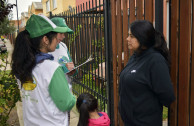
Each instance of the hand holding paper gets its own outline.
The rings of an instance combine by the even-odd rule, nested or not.
[[[90,56],[85,62],[75,67],[71,70],[66,73],[68,73],[80,67],[89,62],[93,60],[93,59],[95,59]]]
[[[69,71],[73,69],[75,68],[73,67],[75,67],[73,62],[69,62],[65,64],[67,65],[66,66]]]

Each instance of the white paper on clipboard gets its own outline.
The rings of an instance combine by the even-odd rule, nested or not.
[[[95,58],[93,58],[90,56],[85,62],[75,67],[73,67],[75,68],[67,72],[68,73],[84,65],[88,63],[89,62],[90,62]]]

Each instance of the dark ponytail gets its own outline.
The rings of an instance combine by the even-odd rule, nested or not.
[[[35,62],[35,52],[33,51],[30,39],[29,34],[26,30],[24,30],[17,35],[16,39],[12,56],[12,74],[17,76],[16,77],[22,82],[20,83],[23,83],[28,80],[31,80],[32,74],[32,70],[34,67],[36,63]]]
[[[16,39],[12,56],[12,74],[16,76],[21,82],[21,84],[26,83],[24,82],[32,80],[32,71],[33,69],[36,65],[36,60],[35,55],[39,53],[40,53],[40,47],[41,41],[43,37],[43,36],[47,36],[49,40],[50,44],[51,43],[53,38],[56,37],[57,33],[53,32],[50,32],[44,35],[34,38],[30,38],[30,36],[27,30],[24,30],[17,35]]]
[[[82,103],[79,108],[79,113],[80,113],[78,125],[76,126],[87,126],[88,124],[89,114],[88,107],[86,103]]]
[[[97,110],[98,106],[97,103],[97,99],[92,95],[88,93],[84,93],[80,95],[77,99],[77,101],[76,106],[80,114],[79,119],[78,125],[76,126],[88,126],[89,114],[89,112],[95,112],[93,111]]]
[[[170,60],[170,56],[169,51],[167,47],[167,42],[166,42],[164,37],[163,34],[162,34],[159,32],[155,30],[155,42],[154,49],[161,53],[161,55],[165,58],[169,65],[170,65],[171,61]]]

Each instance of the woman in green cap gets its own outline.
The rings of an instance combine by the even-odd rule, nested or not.
[[[72,34],[73,34],[73,30],[70,29],[66,24],[65,19],[64,19],[60,17],[55,17],[50,20],[57,26],[63,28],[63,30],[66,32],[61,33],[57,33],[57,38],[59,39],[59,43],[56,48],[57,49],[49,54],[52,54],[54,57],[54,61],[58,62],[62,67],[67,79],[69,84],[70,90],[72,90],[71,81],[70,75],[71,76],[75,76],[77,74],[77,70],[71,70],[74,69],[74,62],[73,64],[72,59],[71,57],[68,49],[66,45],[63,41],[65,37],[65,33]]]
[[[54,57],[54,61],[58,62],[62,67],[68,82],[71,93],[72,92],[72,88],[71,77],[69,76],[73,76],[77,75],[78,71],[77,69],[74,69],[74,64],[71,57],[68,49],[66,45],[63,41],[65,37],[65,33],[72,34],[74,33],[73,30],[70,29],[67,25],[64,18],[59,17],[55,17],[50,20],[57,26],[63,28],[63,30],[66,32],[61,33],[57,33],[57,37],[59,40],[59,44],[57,46],[55,51],[54,52],[50,52]],[[70,124],[70,112],[68,112],[68,118]],[[73,69],[75,70],[72,70]]]
[[[53,56],[47,52],[55,51],[57,45],[59,41],[57,38],[57,33],[65,33],[64,29],[56,26],[51,20],[46,17],[42,15],[32,15],[27,22],[25,30],[19,33],[16,39],[12,56],[12,74],[16,76],[22,92],[23,113],[24,125],[27,126],[68,126],[68,116],[67,111],[71,110],[74,105],[76,100],[74,96],[70,92],[68,84],[62,68],[59,64],[53,61]]]

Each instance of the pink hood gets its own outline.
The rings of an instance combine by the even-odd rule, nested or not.
[[[110,120],[108,116],[105,112],[98,112],[102,114],[102,116],[97,119],[89,119],[89,121],[88,126],[110,126]]]

